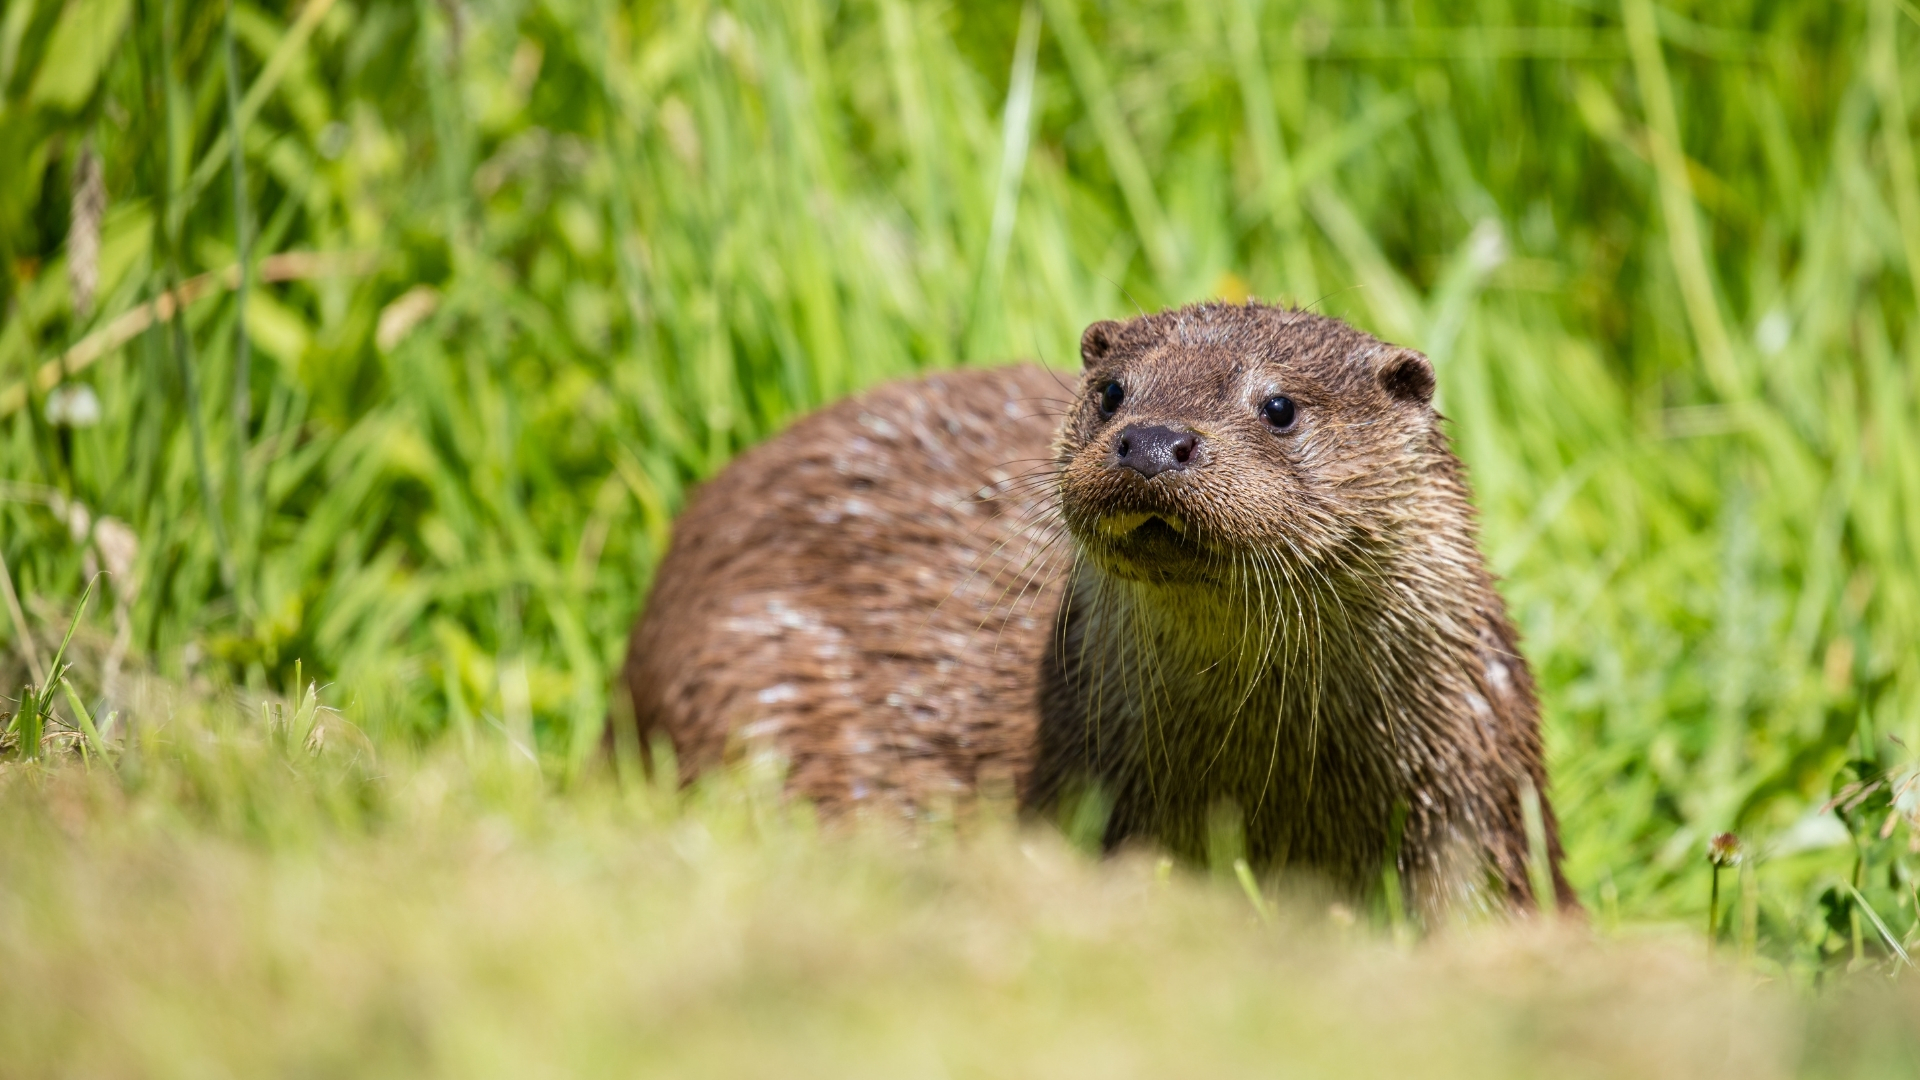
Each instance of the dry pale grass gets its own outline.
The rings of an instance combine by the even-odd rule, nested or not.
[[[1868,986],[1814,997],[1705,960],[1692,938],[1614,935],[1567,923],[1464,927],[1412,946],[1298,900],[1265,921],[1238,889],[1140,857],[1098,861],[992,813],[906,841],[877,831],[825,832],[779,803],[764,780],[735,775],[688,794],[588,775],[562,785],[505,752],[422,758],[337,737],[313,755],[257,723],[135,725],[114,776],[99,760],[0,765],[0,1058],[7,1076],[1166,1076],[1211,1075],[1502,1077],[1879,1075],[1911,1052],[1915,997]]]

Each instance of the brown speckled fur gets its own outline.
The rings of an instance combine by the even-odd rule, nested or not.
[[[1046,546],[1040,476],[1072,384],[1063,376],[1025,365],[989,371],[959,371],[881,387],[811,415],[738,459],[700,489],[678,522],[647,608],[631,639],[626,675],[640,732],[670,736],[683,774],[690,777],[737,750],[771,749],[788,760],[788,787],[831,815],[866,804],[912,815],[966,797],[982,779],[1011,785],[1030,767],[1036,727],[1036,677],[1066,555],[1064,542]]]
[[[640,733],[668,735],[688,777],[739,749],[767,748],[790,762],[788,788],[834,814],[867,804],[910,816],[965,798],[991,776],[1011,780],[1025,805],[1044,812],[1089,789],[1109,799],[1108,844],[1140,838],[1198,860],[1219,807],[1237,808],[1255,867],[1303,869],[1356,896],[1378,883],[1397,813],[1404,820],[1396,863],[1419,911],[1531,901],[1521,790],[1546,791],[1533,680],[1481,555],[1465,479],[1432,407],[1433,371],[1418,353],[1386,345],[1337,320],[1268,306],[1207,304],[1087,329],[1078,384],[1034,367],[955,372],[883,387],[815,414],[742,457],[700,491],[683,518],[631,643],[626,676]],[[1197,437],[1187,467],[1148,477],[1117,464],[1116,439],[1133,425],[1162,425]],[[1558,899],[1569,905],[1554,817],[1541,797]],[[1293,426],[1276,431],[1260,410],[1277,393],[1298,403]],[[1125,394],[1110,417],[1099,401],[1115,381]]]

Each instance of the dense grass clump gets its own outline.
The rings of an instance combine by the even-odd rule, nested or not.
[[[171,712],[170,721],[143,721],[113,764],[8,765],[0,783],[0,1052],[8,1077],[111,1076],[519,1077],[523,1076],[1142,1077],[1201,1075],[1481,1078],[1583,1077],[1894,1080],[1920,1063],[1915,986],[1863,979],[1816,1000],[1702,961],[1694,935],[1638,934],[1604,941],[1577,925],[1538,922],[1457,928],[1414,950],[1298,896],[1259,902],[1137,852],[1101,863],[1068,848],[1057,833],[1017,830],[1005,806],[919,833],[911,845],[884,829],[824,832],[779,795],[776,775],[721,776],[686,793],[586,770],[556,799],[531,761],[496,740],[465,754],[445,742],[424,756],[357,743],[342,718],[321,711],[303,741],[280,720],[249,716],[137,680],[125,689],[133,709]]]
[[[0,691],[21,699],[6,752],[22,757],[81,743],[101,762],[139,735],[128,688],[146,673],[255,702],[320,676],[356,729],[393,748],[509,746],[560,778],[589,762],[611,670],[686,487],[801,411],[887,376],[1026,355],[1067,367],[1085,321],[1209,296],[1278,298],[1338,314],[1430,354],[1484,513],[1485,542],[1539,671],[1571,873],[1601,923],[1709,915],[1708,837],[1739,832],[1747,858],[1723,873],[1715,933],[1803,976],[1900,959],[1920,920],[1910,855],[1920,691],[1920,207],[1911,110],[1920,97],[1920,11],[1903,1],[1661,4],[1653,0],[936,4],[891,0],[644,4],[609,0],[307,1],[282,7],[166,0],[11,0],[0,15],[0,547],[10,574]],[[45,667],[95,571],[108,570],[74,640],[86,662],[57,694]]]

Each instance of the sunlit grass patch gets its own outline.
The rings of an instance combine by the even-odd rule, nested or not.
[[[593,769],[561,789],[499,739],[466,754],[333,739],[316,752],[222,707],[174,698],[172,717],[129,742],[116,776],[73,755],[0,769],[0,1047],[10,1075],[518,1075],[1150,1076],[1212,1074],[1339,1076],[1891,1076],[1914,1049],[1912,992],[1869,978],[1817,1002],[1704,956],[1697,935],[1608,935],[1582,923],[1529,920],[1457,927],[1412,944],[1353,914],[1292,897],[1262,916],[1236,884],[1135,857],[1092,859],[1049,830],[990,813],[946,829],[820,828],[762,775],[725,774],[686,792]]]

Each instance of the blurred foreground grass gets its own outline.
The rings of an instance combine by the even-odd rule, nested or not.
[[[494,743],[470,753],[374,748],[325,711],[265,720],[135,685],[128,698],[173,718],[144,725],[114,762],[0,765],[0,1058],[6,1076],[433,1076],[1130,1077],[1237,1075],[1328,1077],[1906,1077],[1920,1064],[1920,994],[1877,973],[1839,979],[1817,1000],[1703,957],[1697,935],[1596,935],[1581,926],[1529,923],[1459,928],[1412,949],[1301,898],[1257,909],[1237,885],[1134,856],[1098,861],[992,811],[906,839],[883,828],[824,834],[779,798],[773,777],[723,775],[685,795],[591,770],[555,796],[530,760]]]
[[[800,411],[888,376],[1030,354],[1066,366],[1085,321],[1202,297],[1256,295],[1317,306],[1430,353],[1484,512],[1485,539],[1539,674],[1572,877],[1601,921],[1706,920],[1709,835],[1737,829],[1751,856],[1715,931],[1802,986],[1850,966],[1892,964],[1920,937],[1912,827],[1920,809],[1920,449],[1920,206],[1911,111],[1920,91],[1920,11],[1904,0],[1660,4],[1649,0],[1139,3],[759,0],[669,4],[582,0],[309,0],[287,5],[169,0],[8,0],[0,20],[0,544],[20,605],[0,619],[0,692],[47,707],[16,706],[6,754],[71,756],[89,719],[109,760],[166,714],[136,708],[129,687],[156,673],[203,699],[234,690],[254,703],[314,672],[385,762],[453,753],[532,758],[556,787],[588,772],[609,676],[686,487]],[[81,624],[70,696],[45,667],[95,570],[112,572]],[[416,838],[312,840],[367,856],[372,873]],[[128,848],[219,843],[135,821]],[[236,862],[243,880],[275,881],[271,845]],[[738,852],[776,870],[786,839]],[[1005,873],[1022,864],[1005,846],[979,856]],[[20,814],[36,784],[9,780]]]

